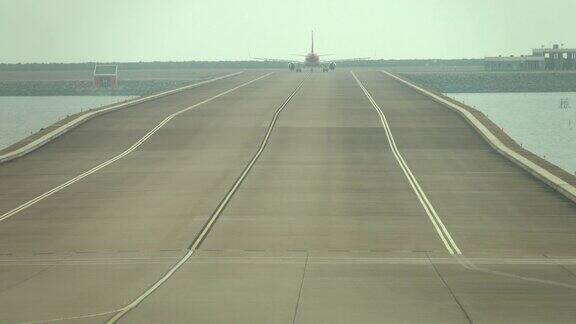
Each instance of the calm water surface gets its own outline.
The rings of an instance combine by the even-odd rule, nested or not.
[[[574,174],[576,170],[576,93],[484,93],[464,94],[446,94],[457,100],[467,104],[483,112],[494,122],[504,129],[508,135],[534,153]],[[567,99],[567,107],[561,105],[562,99]]]
[[[135,97],[115,96],[58,96],[4,97],[0,96],[0,149],[4,148],[68,116],[91,108],[95,108],[106,105],[134,98]]]

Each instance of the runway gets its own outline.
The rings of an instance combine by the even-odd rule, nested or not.
[[[162,323],[563,323],[576,321],[576,205],[493,150],[458,114],[379,71],[362,70],[327,73],[295,73],[255,70],[94,118],[34,152],[0,166],[0,322]]]

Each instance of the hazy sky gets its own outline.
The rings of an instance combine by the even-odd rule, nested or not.
[[[236,60],[249,58],[249,54],[262,57],[287,58],[291,54],[308,53],[310,29],[315,31],[317,52],[334,54],[334,58],[359,57],[369,56],[377,58],[476,58],[492,55],[528,54],[532,48],[557,42],[576,48],[576,36],[573,19],[576,8],[576,0],[535,1],[531,0],[339,0],[290,1],[268,0],[8,0],[0,0],[0,62],[150,61],[155,60]]]

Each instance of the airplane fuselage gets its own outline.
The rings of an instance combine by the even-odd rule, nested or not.
[[[320,66],[320,58],[317,54],[313,53],[310,53],[306,55],[304,65],[307,67],[316,67]]]

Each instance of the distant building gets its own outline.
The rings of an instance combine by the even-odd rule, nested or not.
[[[513,56],[505,57],[501,56],[495,57],[486,57],[484,61],[485,71],[529,71],[552,70],[576,70],[576,49],[563,48],[556,44],[551,48],[534,49],[532,56]]]
[[[486,71],[528,71],[545,70],[545,61],[543,57],[527,56],[511,56],[509,57],[489,57],[485,58],[484,65]]]
[[[118,75],[118,65],[99,65],[97,64],[94,69],[93,78],[93,86],[98,89],[103,88],[111,88],[113,89],[117,87],[118,81],[117,77]]]
[[[545,70],[576,70],[576,49],[563,48],[557,44],[550,48],[533,49],[533,56],[540,57],[544,58],[545,62]]]

